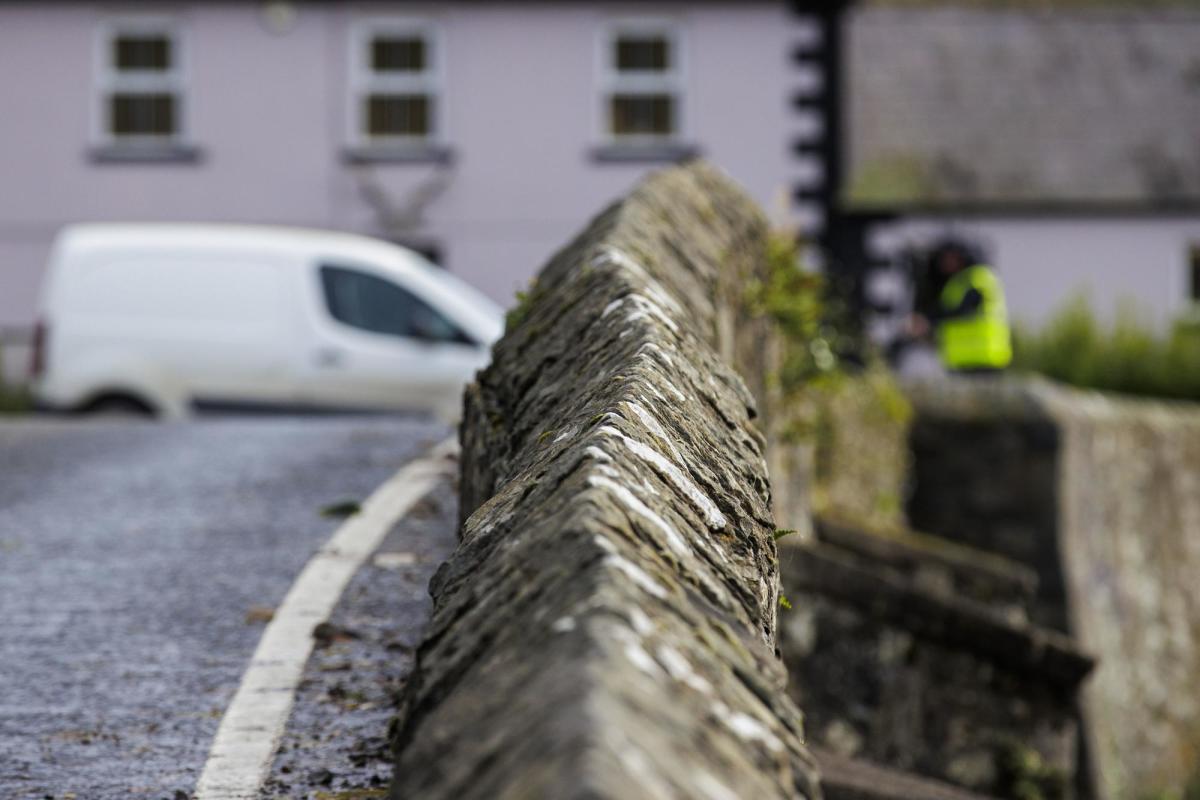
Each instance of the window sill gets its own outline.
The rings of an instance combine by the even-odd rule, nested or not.
[[[394,163],[398,164],[442,164],[447,165],[453,163],[456,157],[455,151],[450,146],[434,144],[404,146],[370,145],[348,147],[343,150],[343,159],[350,164]]]
[[[701,155],[701,148],[697,145],[682,143],[665,143],[661,144],[607,144],[593,147],[589,154],[592,161],[600,163],[676,163],[696,158]]]
[[[87,154],[89,160],[94,163],[109,164],[136,163],[167,163],[184,164],[201,162],[204,152],[195,145],[181,144],[147,145],[111,144],[92,147]]]

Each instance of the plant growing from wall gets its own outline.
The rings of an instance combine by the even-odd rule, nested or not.
[[[778,374],[770,376],[784,395],[787,419],[782,433],[788,441],[812,446],[815,471],[812,495],[815,511],[835,509],[864,521],[897,522],[903,517],[901,492],[907,460],[907,429],[912,409],[879,357],[861,345],[851,333],[843,306],[822,275],[802,267],[794,235],[778,231],[769,238],[763,278],[748,285],[745,298],[750,315],[771,318],[783,340],[784,352]]]
[[[834,377],[840,373],[841,365],[838,355],[846,344],[825,279],[821,274],[803,268],[794,236],[776,231],[768,239],[764,278],[750,282],[746,289],[746,303],[752,316],[770,316],[787,342],[784,361],[776,378],[787,393],[805,387],[817,379]]]
[[[536,291],[536,280],[532,280],[528,289],[516,291],[513,304],[505,313],[505,332],[509,333],[519,326],[528,314],[533,302],[533,298]]]
[[[1068,778],[1060,771],[1046,764],[1038,752],[1021,741],[1009,739],[1000,743],[997,750],[998,783],[996,790],[999,796],[1016,800],[1063,800],[1070,796]]]

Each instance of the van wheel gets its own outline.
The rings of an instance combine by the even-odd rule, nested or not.
[[[97,397],[81,409],[82,413],[92,416],[98,416],[120,418],[147,418],[155,416],[155,410],[141,399],[128,395],[109,394]]]

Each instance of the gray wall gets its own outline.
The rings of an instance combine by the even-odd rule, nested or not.
[[[622,193],[656,163],[597,164],[588,156],[596,138],[598,32],[612,19],[634,16],[676,19],[682,24],[686,54],[687,139],[746,186],[758,201],[773,204],[795,176],[788,173],[788,46],[798,28],[782,1],[723,4],[483,3],[301,5],[292,30],[274,33],[262,21],[262,4],[200,3],[172,6],[185,37],[187,96],[192,138],[204,155],[195,164],[98,164],[89,159],[95,41],[108,9],[89,3],[6,3],[0,6],[0,185],[0,325],[26,325],[33,319],[37,288],[52,236],[65,223],[89,220],[191,220],[281,223],[380,232],[341,151],[346,143],[349,28],[356,16],[398,14],[439,22],[445,48],[446,142],[456,153],[447,190],[431,204],[420,236],[439,240],[447,267],[504,302],[588,215]],[[370,167],[390,193],[399,198],[434,172],[429,164],[390,164]]]
[[[899,8],[860,3],[851,13],[847,45],[847,164],[850,199],[866,206],[944,208],[945,217],[908,216],[880,230],[880,247],[884,252],[952,230],[987,245],[1007,287],[1014,316],[1037,325],[1074,294],[1085,291],[1100,312],[1110,318],[1124,299],[1131,300],[1147,319],[1161,324],[1189,306],[1189,249],[1200,241],[1200,153],[1194,135],[1200,124],[1200,16],[1196,10],[1135,3],[1093,4],[1091,8],[964,8],[946,4]],[[1153,216],[1150,210],[1166,202],[1191,211]],[[1035,206],[1065,209],[1069,214],[1047,215],[1020,211]],[[962,214],[971,205],[1007,213]]]
[[[1200,153],[1193,134],[1200,124],[1200,16],[1192,4],[1094,3],[991,3],[992,8],[953,8],[953,3],[929,3],[920,8],[862,4],[854,10],[847,46],[849,96],[849,154],[854,198],[866,202],[894,199],[940,202],[1082,201],[1127,203],[1200,198]]]
[[[909,511],[915,527],[1003,553],[1031,564],[1051,586],[1040,595],[1045,604],[1056,604],[1071,633],[1100,663],[1084,690],[1084,711],[1099,798],[1182,796],[1200,786],[1200,707],[1195,680],[1200,671],[1200,473],[1200,414],[1192,404],[1126,400],[1098,393],[1070,390],[1042,381],[960,379],[909,387],[918,414],[914,430],[915,492]]]

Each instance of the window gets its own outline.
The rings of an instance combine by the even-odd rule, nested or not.
[[[98,136],[101,144],[139,149],[159,149],[179,143],[183,139],[184,108],[181,47],[179,37],[169,22],[153,19],[120,21],[105,28],[100,38],[98,65]]]
[[[387,280],[353,269],[328,265],[321,267],[320,273],[327,310],[334,319],[353,328],[373,333],[411,338],[429,341],[474,344],[473,340],[439,312],[407,290]]]
[[[426,145],[440,136],[439,86],[440,82],[439,44],[431,26],[427,23],[389,20],[365,21],[356,28],[352,46],[354,65],[352,72],[351,110],[351,137],[354,144],[361,146],[407,147]]]
[[[679,33],[668,23],[632,22],[614,25],[603,40],[603,74],[601,97],[604,138],[612,143],[653,145],[673,142],[680,138],[682,125],[682,52]]]

